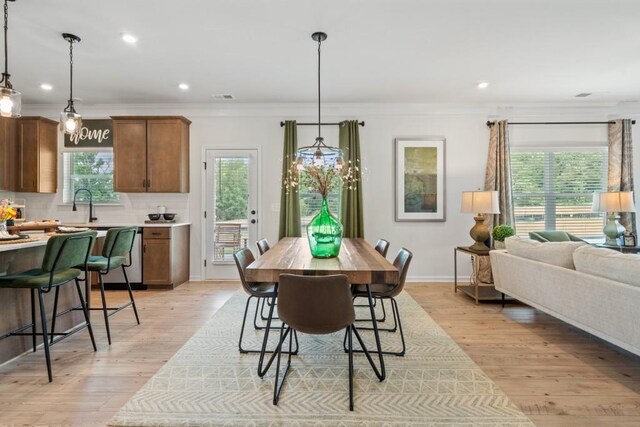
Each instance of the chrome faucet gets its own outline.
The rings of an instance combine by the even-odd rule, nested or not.
[[[78,192],[82,191],[86,191],[89,195],[89,222],[97,221],[98,218],[93,216],[93,210],[92,195],[91,191],[85,188],[81,188],[77,190],[76,190],[74,194],[72,211],[77,211],[76,198]]]

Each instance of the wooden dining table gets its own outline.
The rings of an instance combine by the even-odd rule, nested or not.
[[[351,284],[390,283],[397,283],[399,279],[399,272],[389,261],[374,249],[368,242],[360,238],[343,238],[339,256],[335,258],[313,258],[306,238],[284,238],[279,241],[263,255],[248,266],[245,273],[248,282],[278,282],[280,274],[284,273],[316,276],[320,275],[343,274],[347,276]]]
[[[315,258],[311,255],[307,238],[283,238],[246,268],[245,277],[248,282],[271,282],[278,283],[280,275],[284,273],[311,276],[343,274],[349,278],[350,283],[366,285],[368,293],[368,302],[376,345],[376,350],[372,353],[377,353],[380,366],[376,367],[367,350],[363,349],[372,368],[380,381],[384,380],[386,376],[383,356],[374,308],[373,299],[368,286],[372,283],[397,283],[399,279],[399,270],[362,238],[343,238],[339,256],[334,258]],[[273,317],[273,309],[276,303],[274,297],[272,301],[258,367],[259,376],[264,375],[273,361],[275,352],[271,357],[263,370],[263,364],[271,321]]]

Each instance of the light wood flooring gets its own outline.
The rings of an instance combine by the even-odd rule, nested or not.
[[[471,299],[462,294],[454,294],[452,284],[434,283],[407,284],[407,290],[465,351],[538,426],[640,426],[640,358],[624,354],[578,330],[525,305],[513,304],[502,309],[499,304],[487,303],[476,306]],[[129,308],[111,318],[113,344],[109,347],[99,313],[93,312],[98,350],[93,353],[86,329],[52,347],[54,383],[47,382],[43,352],[30,353],[0,367],[0,425],[105,425],[113,415],[211,316],[239,287],[238,282],[193,282],[171,291],[140,291],[135,294],[143,324],[137,325]],[[110,291],[108,298],[113,301],[124,300],[124,292]],[[92,299],[99,297],[94,291]]]

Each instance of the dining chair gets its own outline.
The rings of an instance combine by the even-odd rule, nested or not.
[[[89,256],[87,263],[87,267],[88,271],[97,273],[100,290],[102,305],[101,307],[91,307],[87,310],[95,310],[102,311],[109,345],[111,345],[111,339],[109,317],[119,312],[130,305],[132,307],[138,326],[140,322],[131,286],[126,272],[126,268],[131,266],[131,253],[137,231],[136,225],[129,227],[116,227],[108,229],[100,256]],[[108,307],[107,302],[103,277],[111,271],[121,267],[129,295],[130,301],[118,307]],[[54,303],[54,315],[57,310],[58,293],[56,292]],[[52,324],[52,332],[55,327],[55,315]]]
[[[85,232],[51,236],[48,240],[41,268],[34,269],[19,273],[0,277],[0,288],[27,289],[31,292],[31,324],[17,329],[2,336],[1,339],[11,336],[32,336],[33,351],[36,352],[36,336],[42,336],[49,382],[53,382],[50,351],[51,345],[87,326],[94,352],[97,350],[92,328],[85,301],[78,279],[84,271],[85,277],[88,274],[86,264],[97,234],[94,230]],[[49,336],[47,329],[44,295],[55,289],[57,294],[59,287],[72,281],[74,282],[86,323],[63,333],[53,333],[58,339],[49,341]],[[35,296],[36,291],[38,296],[41,326],[42,333],[36,332]],[[31,327],[31,333],[21,332]],[[57,313],[53,313],[53,320],[57,317]],[[72,311],[68,309],[65,313]]]
[[[399,356],[405,356],[406,348],[399,309],[395,297],[401,293],[404,287],[409,266],[413,256],[412,252],[403,247],[398,253],[393,263],[399,273],[399,279],[397,283],[373,283],[369,286],[372,298],[381,300],[381,302],[386,299],[390,300],[392,309],[392,313],[394,320],[394,326],[391,328],[378,328],[378,331],[382,331],[395,332],[399,329],[402,345],[402,350],[398,352],[383,351],[384,354],[389,354]],[[360,297],[367,298],[367,285],[353,285],[352,290],[354,299]],[[370,330],[373,328],[367,327],[360,327],[360,329]],[[357,321],[369,321],[372,319],[357,319]]]
[[[263,327],[256,324],[257,320],[258,306],[261,300],[270,298],[273,300],[272,304],[275,304],[275,300],[277,296],[277,284],[273,283],[257,282],[247,282],[245,274],[246,269],[255,259],[252,253],[247,247],[238,251],[233,255],[244,291],[249,295],[246,302],[238,345],[240,353],[263,353],[264,347],[260,350],[254,349],[245,349],[242,344],[248,311],[251,299],[256,298],[256,310],[254,316],[254,328],[258,330],[265,330],[265,336],[268,336],[268,331],[271,326],[271,321],[275,319],[271,311],[271,318],[267,318],[267,325]]]
[[[297,332],[316,335],[323,334],[330,334],[344,329],[347,337],[349,389],[349,408],[352,412],[354,408],[353,397],[353,366],[352,335],[355,335],[373,367],[373,363],[360,335],[354,325],[355,315],[349,281],[346,275],[312,276],[303,276],[288,274],[282,274],[279,279],[278,292],[278,312],[283,325],[280,331],[280,337],[276,350],[277,358],[274,385],[273,404],[277,405],[279,401],[281,392],[291,367],[292,343],[292,337]],[[284,374],[279,383],[282,348],[288,337],[288,357]]]
[[[389,241],[383,239],[379,239],[376,244],[374,248],[376,251],[386,258],[387,253],[390,245]],[[375,318],[379,322],[385,322],[386,318],[386,311],[383,300],[380,300],[381,304],[382,312],[382,317],[379,319]],[[369,307],[369,304],[356,304],[355,307]],[[373,307],[376,307],[378,299],[374,299]]]
[[[264,255],[270,248],[270,246],[267,239],[262,239],[258,241],[257,240],[256,244],[258,248],[260,255]]]

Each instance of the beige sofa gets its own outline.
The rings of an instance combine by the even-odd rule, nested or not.
[[[496,289],[523,302],[640,356],[640,256],[620,253],[609,249],[597,248],[581,242],[553,242],[543,243],[514,236],[505,240],[507,250],[491,251],[490,256]]]

